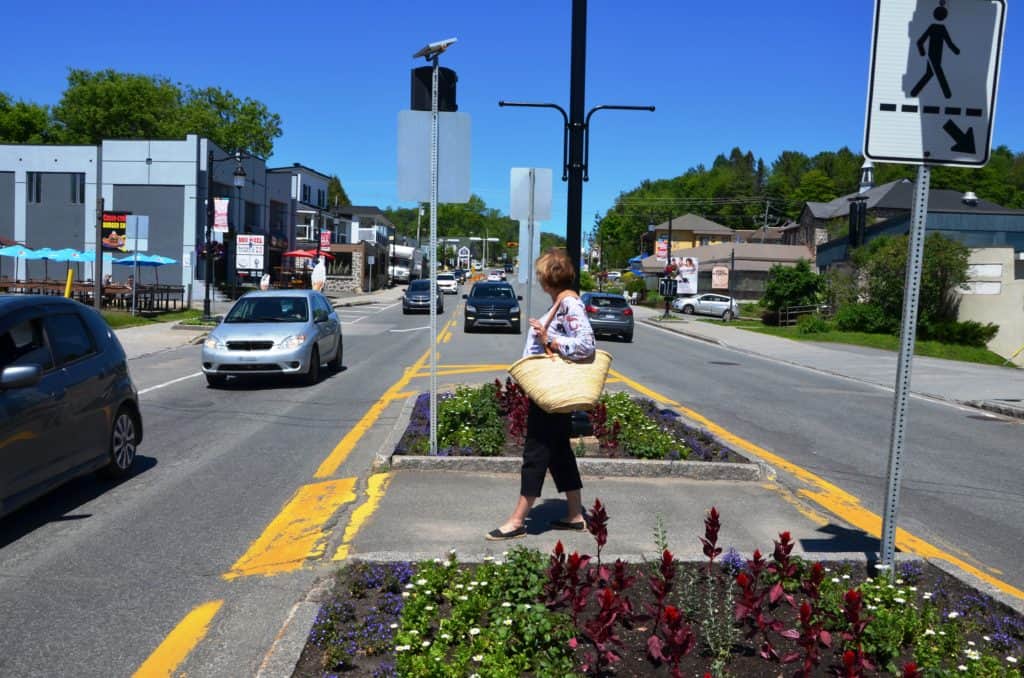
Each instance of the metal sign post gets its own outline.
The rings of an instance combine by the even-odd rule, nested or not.
[[[430,333],[429,341],[430,363],[430,455],[436,456],[438,452],[437,439],[437,348],[435,343],[437,334],[437,226],[438,184],[438,82],[439,78],[438,55],[434,54],[432,58],[431,117],[430,180],[430,283],[429,287]]]

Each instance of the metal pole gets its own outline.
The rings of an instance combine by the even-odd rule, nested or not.
[[[421,218],[423,214],[423,209],[421,204],[417,202],[417,212],[418,210],[417,219],[416,246],[417,248],[421,248],[421,239],[420,226]]]
[[[731,251],[730,266],[728,282],[728,295],[730,299],[730,310],[733,298],[733,288],[735,272],[735,248],[733,247]]]
[[[213,266],[212,251],[212,228],[215,216],[215,209],[213,195],[213,175],[212,171],[213,157],[213,151],[208,149],[207,160],[207,201],[205,237],[206,250],[205,255],[204,294],[203,320],[208,321],[212,318],[211,307],[211,291]]]
[[[535,192],[535,168],[529,168],[529,205],[527,231],[526,262],[520,262],[520,266],[527,265],[532,269],[533,265],[534,218]],[[527,274],[526,301],[526,316],[528,319],[533,317],[532,312],[532,291],[534,278],[533,271],[529,270]]]
[[[902,469],[901,460],[906,429],[906,412],[911,378],[920,289],[930,181],[930,168],[921,164],[918,168],[913,201],[904,296],[899,358],[895,388],[887,488],[881,540],[880,562],[890,566],[889,573],[891,579],[895,574],[891,567],[894,561],[896,525]]]
[[[764,244],[766,236],[766,232],[768,225],[768,217],[770,202],[770,200],[766,200],[766,203],[762,233],[761,243]]]
[[[673,245],[672,235],[673,217],[671,212],[670,214],[668,224],[668,236],[667,259],[667,266],[672,265],[672,243]],[[666,295],[665,300],[665,307],[664,318],[667,319],[670,317],[670,310],[671,298],[675,296],[671,293]],[[667,293],[670,289],[666,289]]]
[[[581,258],[582,190],[584,171],[584,161],[583,157],[584,143],[585,73],[586,49],[586,28],[587,4],[586,0],[573,0],[572,9],[569,138],[569,158],[567,199],[567,253],[574,267],[579,267]],[[576,275],[573,288],[578,292],[580,288],[580,276]]]
[[[438,193],[438,70],[438,57],[436,53],[432,58],[431,139],[430,235],[430,283],[429,287],[430,309],[430,333],[429,337],[430,369],[430,455],[437,456],[437,443],[437,354],[435,345],[437,334],[437,287],[436,283],[437,267],[437,215]]]
[[[103,248],[102,241],[103,237],[102,220],[104,208],[104,200],[101,196],[101,183],[99,179],[100,167],[97,167],[97,188],[95,230],[96,241],[95,245],[94,278],[94,307],[98,310],[102,310],[103,298]],[[16,264],[14,278],[17,278],[17,262]]]

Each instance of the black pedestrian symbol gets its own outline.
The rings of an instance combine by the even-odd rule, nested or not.
[[[946,99],[951,99],[952,93],[941,64],[945,45],[955,54],[959,56],[960,50],[953,42],[945,26],[941,22],[947,18],[948,14],[945,0],[939,0],[939,5],[933,12],[933,16],[936,22],[930,25],[917,41],[917,47],[921,56],[925,56],[926,52],[924,42],[928,42],[927,55],[927,68],[925,73],[910,93],[910,97],[917,97],[933,76],[937,77],[943,93]]]

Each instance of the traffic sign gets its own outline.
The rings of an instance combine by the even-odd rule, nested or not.
[[[989,157],[1006,12],[1006,0],[876,0],[873,42],[865,130],[865,156],[876,161],[901,163],[977,167],[985,165]]]
[[[241,234],[236,236],[236,270],[264,271],[265,236],[261,235]]]

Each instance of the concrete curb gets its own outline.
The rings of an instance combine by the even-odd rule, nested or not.
[[[997,413],[1005,416],[1024,420],[1024,405],[1020,405],[997,401],[964,401],[962,404],[972,407]]]
[[[694,332],[687,331],[685,327],[675,327],[670,324],[663,323],[650,319],[646,319],[639,322],[647,325],[667,330],[679,334],[703,341],[715,345],[726,346],[728,345],[719,340]]]
[[[577,458],[580,473],[592,477],[625,477],[682,478],[700,480],[758,481],[762,479],[762,470],[757,464],[749,463],[672,461],[621,459],[597,459]],[[513,457],[437,457],[398,455],[392,457],[391,468],[395,470],[460,471],[494,473],[519,473],[523,460]]]
[[[292,607],[269,649],[264,656],[256,673],[256,678],[291,678],[300,660],[322,602],[330,596],[333,586],[333,577],[319,579],[303,600],[297,603]]]

